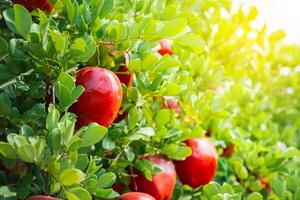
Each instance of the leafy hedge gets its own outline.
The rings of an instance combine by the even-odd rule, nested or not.
[[[258,14],[256,9],[232,11],[230,0],[140,0],[51,0],[55,8],[50,12],[35,9],[31,13],[24,7],[7,0],[0,0],[0,161],[7,169],[22,165],[26,173],[8,176],[6,172],[0,171],[0,199],[24,199],[35,194],[46,194],[65,199],[114,199],[119,194],[111,188],[116,183],[123,184],[126,191],[132,175],[127,168],[137,168],[150,178],[156,169],[150,162],[139,162],[138,158],[146,154],[163,154],[174,160],[182,160],[191,155],[191,149],[182,142],[188,139],[206,135],[215,144],[219,155],[218,168],[215,181],[196,189],[181,184],[178,179],[172,199],[242,199],[253,200],[266,199],[295,200],[300,199],[300,167],[299,162],[300,128],[300,48],[295,45],[287,45],[281,42],[285,35],[281,30],[268,35],[266,26],[257,29],[252,24]],[[124,58],[130,72],[135,74],[132,87],[123,86],[124,98],[121,113],[129,112],[127,117],[107,128],[94,123],[79,129],[75,128],[76,115],[67,111],[85,89],[75,85],[75,72],[86,66],[99,66],[117,72]],[[157,53],[160,39],[171,39],[174,54],[161,56]],[[172,97],[180,105],[180,112],[162,105],[167,97]]]

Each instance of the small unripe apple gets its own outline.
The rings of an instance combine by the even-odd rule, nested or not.
[[[218,157],[214,144],[207,139],[203,137],[200,138],[188,140],[184,143],[192,149],[192,155],[184,160],[175,162],[176,167],[176,171],[178,175],[181,182],[194,188],[196,188],[202,185],[207,184],[214,179],[215,173],[217,169]]]
[[[119,197],[118,200],[156,200],[153,197],[145,193],[137,192],[128,192],[130,193],[126,193]]]
[[[169,40],[163,39],[159,41],[160,45],[160,49],[158,51],[159,54],[162,55],[162,56],[166,54],[173,55],[172,46],[171,42]]]
[[[19,4],[22,5],[27,9],[30,11],[37,9],[44,10],[50,12],[52,12],[53,8],[53,6],[50,2],[49,0],[13,0],[14,5],[15,4]]]

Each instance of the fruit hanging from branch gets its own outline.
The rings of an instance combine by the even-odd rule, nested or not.
[[[186,145],[192,149],[192,155],[184,160],[182,161],[176,161],[175,166],[176,164],[176,171],[178,175],[181,182],[195,188],[208,183],[213,180],[215,173],[217,169],[218,157],[214,144],[207,139],[202,137],[203,138],[192,139],[185,141]]]
[[[171,42],[169,40],[163,39],[159,41],[160,45],[160,49],[158,51],[159,54],[162,55],[162,56],[166,54],[173,55],[172,46]]]
[[[173,191],[175,187],[176,181],[176,173],[175,168],[172,162],[172,161],[169,160],[160,155],[148,155],[141,158],[151,161],[154,165],[162,170],[162,171],[152,176],[152,181],[146,179],[142,173],[136,170],[134,170],[134,177],[132,178],[130,186],[132,191],[143,192],[148,194],[152,196],[157,200],[170,200],[172,197]]]
[[[22,5],[30,11],[32,11],[36,9],[45,10],[45,11],[52,12],[53,8],[53,5],[48,1],[50,0],[13,0],[14,5],[15,4],[19,4]]]
[[[119,78],[112,72],[106,69],[101,68],[97,67],[87,67],[82,69],[77,73],[76,80],[76,85],[82,85],[85,89],[84,93],[80,97],[76,103],[72,106],[70,110],[76,114],[78,118],[77,122],[77,126],[80,127],[87,125],[93,122],[95,122],[105,127],[109,127],[116,118],[121,105],[122,99],[123,94],[121,84]]]

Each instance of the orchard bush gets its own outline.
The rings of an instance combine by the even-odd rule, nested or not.
[[[181,200],[197,199],[296,200],[300,200],[300,151],[300,46],[283,44],[284,32],[280,30],[269,34],[266,25],[258,28],[252,25],[258,14],[256,8],[232,10],[231,0],[45,0],[0,0],[0,200],[24,199],[35,200],[59,199],[78,200],[105,199],[132,199]]]

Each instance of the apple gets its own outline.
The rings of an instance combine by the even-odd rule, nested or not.
[[[211,130],[207,130],[205,134],[206,137],[211,137],[212,133],[212,131]]]
[[[44,195],[36,195],[38,196],[33,196],[28,198],[27,200],[60,200],[60,199],[48,196]]]
[[[30,11],[37,9],[48,11],[48,12],[52,12],[53,8],[53,5],[48,1],[50,0],[13,0],[14,5],[15,4],[19,4],[22,5],[27,9]]]
[[[200,186],[208,183],[214,179],[215,173],[217,169],[218,157],[214,144],[204,137],[199,137],[201,138],[192,139],[185,141],[186,145],[192,149],[192,155],[184,160],[175,162],[176,167],[176,171],[179,177],[180,181],[184,184],[191,186],[192,188],[196,188]]]
[[[222,156],[227,158],[231,156],[234,152],[234,145],[232,144],[228,144],[230,145],[226,145],[228,146],[224,148],[223,151]]]
[[[170,41],[165,39],[161,39],[159,43],[160,43],[160,47],[161,47],[158,51],[159,54],[163,56],[164,55],[166,54],[173,55],[173,52],[171,48],[172,48],[172,45]]]
[[[164,99],[163,103],[163,107],[166,108],[174,110],[175,112],[179,114],[181,111],[181,109],[176,99],[172,97],[166,97],[162,98]]]
[[[127,67],[125,65],[121,65],[117,71],[116,74],[119,79],[120,79],[121,83],[125,84],[127,86],[125,87],[130,87],[132,84],[133,77],[133,73],[131,73],[129,72]]]
[[[262,185],[264,185],[265,190],[267,190],[269,192],[273,191],[272,190],[271,185],[270,187],[269,182],[267,178],[260,178],[259,180]]]
[[[18,161],[17,161],[15,166],[12,168],[8,168],[4,166],[4,165],[0,163],[0,170],[5,172],[5,175],[6,173],[8,183],[10,183],[12,184],[17,182],[19,180],[16,180],[26,175],[27,171],[27,167],[24,162]]]
[[[114,183],[112,186],[113,189],[119,193],[122,193],[124,191],[125,185],[122,183]]]
[[[136,170],[133,171],[134,175],[131,181],[130,186],[131,190],[133,191],[146,193],[152,196],[157,200],[170,200],[172,197],[173,191],[175,187],[176,181],[176,173],[174,165],[170,160],[161,155],[147,155],[142,158],[142,159],[146,159],[150,161],[157,167],[161,169],[162,171],[152,176],[152,181],[147,180],[143,175],[142,173]]]
[[[85,90],[76,103],[71,106],[70,111],[75,113],[78,117],[77,122],[77,127],[85,126],[93,122],[95,122],[103,126],[108,127],[110,126],[117,116],[121,105],[122,99],[123,94],[120,80],[114,73],[106,69],[97,67],[87,67],[82,69],[77,73],[76,80],[76,85],[82,85],[85,89]]]
[[[119,197],[118,200],[156,200],[153,197],[145,193],[137,192],[128,192],[130,193],[126,193]]]

